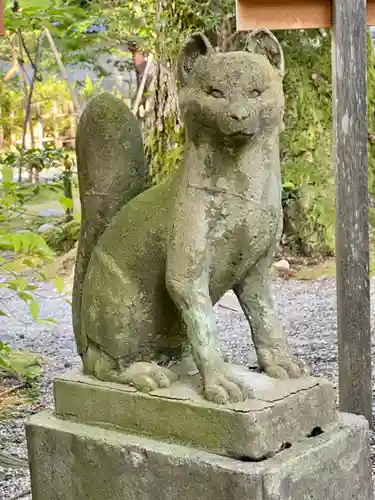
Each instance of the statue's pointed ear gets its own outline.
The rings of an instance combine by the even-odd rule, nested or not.
[[[278,71],[283,77],[285,73],[285,65],[283,51],[280,44],[275,36],[268,30],[264,28],[260,28],[253,31],[248,35],[245,50],[265,56],[269,61]]]
[[[207,55],[214,52],[214,50],[210,42],[206,36],[202,33],[198,33],[191,36],[187,41],[181,50],[178,62],[178,78],[181,85],[185,85],[186,80],[193,67],[195,62],[198,57]]]

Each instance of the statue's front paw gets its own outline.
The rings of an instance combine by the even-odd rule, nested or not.
[[[155,363],[143,362],[135,362],[123,371],[122,376],[124,383],[134,386],[138,391],[147,393],[159,388],[167,388],[171,386],[171,384],[177,380],[177,376],[174,372]]]
[[[204,382],[204,393],[207,400],[215,403],[225,405],[223,404],[240,402],[251,397],[252,395],[248,388],[245,387],[241,381],[236,379],[236,377],[224,371],[217,371],[215,370],[207,376]]]
[[[308,367],[300,360],[290,352],[284,349],[275,349],[273,350],[269,350],[262,352],[258,352],[258,359],[260,367],[268,376],[279,379],[296,378],[307,376],[310,374]]]

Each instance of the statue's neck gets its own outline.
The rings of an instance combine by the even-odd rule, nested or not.
[[[183,163],[183,167],[185,174],[189,179],[193,183],[210,179],[214,181],[221,177],[228,179],[239,178],[244,177],[261,181],[262,176],[271,172],[279,176],[280,171],[278,130],[273,135],[261,138],[256,141],[249,141],[248,143],[229,146],[202,139],[200,142],[187,139]]]

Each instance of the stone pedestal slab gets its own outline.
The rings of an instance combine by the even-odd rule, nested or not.
[[[49,412],[42,412],[29,420],[26,427],[31,473],[33,500],[262,500],[373,500],[372,491],[368,426],[364,418],[350,415],[341,415],[339,421],[328,426],[323,434],[301,440],[272,458],[257,462],[245,462],[174,444],[170,444],[116,431],[57,418]],[[212,422],[213,431],[216,422]]]
[[[333,386],[323,379],[310,377],[296,380],[276,380],[238,366],[233,368],[253,392],[253,398],[241,403],[222,406],[208,402],[201,396],[200,375],[191,375],[183,377],[167,389],[160,389],[149,394],[140,393],[132,387],[102,382],[80,374],[70,374],[55,379],[54,384],[56,415],[61,418],[123,431],[159,440],[193,447],[217,454],[237,458],[259,460],[273,455],[284,447],[305,437],[318,428],[325,430],[337,417]]]

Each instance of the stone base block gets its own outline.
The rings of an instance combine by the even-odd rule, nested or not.
[[[246,367],[232,367],[251,389],[253,398],[243,402],[223,406],[208,402],[202,396],[200,375],[182,377],[168,389],[159,389],[149,394],[140,393],[133,387],[101,382],[96,379],[78,374],[68,374],[54,379],[55,406],[58,417],[115,429],[163,441],[190,446],[210,452],[235,458],[259,460],[270,456],[289,444],[296,442],[310,434],[316,427],[324,429],[337,419],[334,389],[331,383],[321,378],[310,377],[292,380],[274,380],[263,373],[250,372]]]
[[[304,439],[290,448],[279,453],[274,457],[258,462],[245,462],[200,451],[178,445],[164,443],[133,435],[88,425],[55,418],[50,412],[42,412],[29,420],[26,427],[31,473],[33,500],[238,500],[373,500],[370,461],[370,454],[367,422],[363,418],[350,415],[341,415],[339,422],[332,425],[321,435]]]

